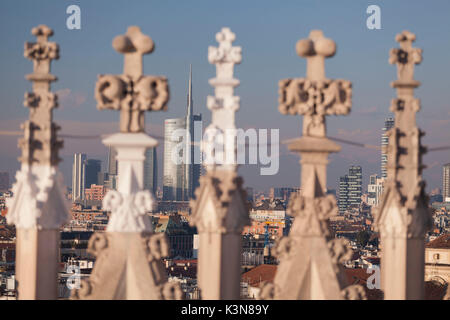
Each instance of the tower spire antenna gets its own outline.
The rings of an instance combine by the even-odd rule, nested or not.
[[[192,64],[190,64],[189,80],[188,89],[188,99],[187,112],[188,116],[193,114],[193,106],[192,89]]]

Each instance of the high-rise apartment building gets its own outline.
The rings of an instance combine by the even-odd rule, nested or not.
[[[392,118],[387,118],[386,117],[384,126],[382,130],[381,147],[381,177],[385,179],[387,178],[387,161],[388,163],[387,154],[387,149],[389,141],[388,134],[387,136],[387,131],[394,127],[396,121]]]
[[[443,201],[448,202],[450,202],[450,163],[443,165],[443,184],[442,191]]]
[[[376,207],[379,205],[384,189],[384,183],[385,179],[384,178],[380,178],[375,174],[374,174],[369,177],[368,191],[368,195],[367,204],[371,206]]]
[[[344,214],[348,206],[348,177],[346,174],[345,176],[341,176],[339,180],[339,193],[338,204],[339,214]]]
[[[350,166],[349,170],[347,175],[340,177],[339,184],[339,198],[338,203],[339,213],[342,214],[351,206],[359,206],[361,202],[362,190],[362,170],[361,166]]]
[[[118,168],[117,157],[117,151],[113,147],[109,146],[108,151],[108,174],[111,175],[117,175],[118,171],[117,166]]]
[[[349,168],[348,179],[348,205],[351,206],[359,206],[361,202],[362,190],[362,170],[361,166],[352,166]]]
[[[74,158],[72,172],[72,202],[78,201],[84,199],[85,183],[85,173],[86,155],[81,153],[75,153]]]
[[[194,143],[196,140],[196,135],[201,134],[201,130],[197,133],[195,124],[202,121],[201,115],[193,115],[193,109],[192,86],[192,67],[190,71],[186,118],[166,119],[164,126],[164,165],[163,188],[163,200],[182,201],[186,201],[193,197],[195,189],[199,186],[199,180],[201,173],[201,159],[198,159],[200,154],[198,145]],[[186,154],[182,153],[186,150]],[[178,159],[183,161],[175,161]]]
[[[164,165],[163,172],[164,170],[163,181],[163,200],[179,201],[184,200],[184,195],[186,192],[184,185],[184,165],[183,161],[175,161],[184,158],[182,144],[184,139],[183,130],[185,130],[186,124],[185,118],[177,118],[175,119],[166,119],[164,123]]]

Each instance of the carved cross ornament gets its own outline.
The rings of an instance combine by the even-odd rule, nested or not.
[[[235,141],[235,114],[240,106],[240,96],[234,96],[234,88],[240,84],[239,80],[234,78],[234,65],[242,62],[242,51],[241,47],[235,47],[231,45],[237,36],[228,28],[223,28],[216,35],[216,39],[219,44],[218,48],[210,46],[208,49],[208,59],[210,63],[216,65],[216,77],[208,81],[215,89],[215,96],[207,96],[207,107],[212,111],[212,122],[206,130],[205,135],[206,137],[203,144],[203,150],[205,154],[205,163],[215,165],[218,158],[224,159],[222,163],[234,165],[236,152]]]
[[[154,49],[154,44],[151,38],[141,33],[140,27],[134,26],[128,27],[127,34],[117,36],[113,41],[113,48],[120,53],[124,54],[124,75],[100,75],[96,84],[95,93],[98,109],[109,109],[120,110],[120,131],[124,133],[129,133],[144,132],[145,128],[145,111],[153,111],[166,110],[169,97],[169,91],[167,79],[161,76],[147,76],[143,75],[143,55],[151,53]]]
[[[303,136],[326,137],[326,130],[325,115],[345,115],[349,113],[351,108],[351,104],[352,86],[350,81],[340,79],[336,80],[327,79],[325,76],[325,58],[333,57],[336,51],[336,46],[334,41],[324,37],[322,31],[318,30],[312,30],[308,39],[303,39],[298,41],[296,48],[298,55],[307,59],[307,78],[285,79],[279,81],[279,109],[282,114],[288,114],[295,115],[299,114],[304,116],[303,125]]]
[[[389,64],[397,64],[397,72],[398,80],[394,84],[394,88],[402,84],[406,84],[418,86],[420,84],[414,78],[414,68],[415,64],[420,64],[422,60],[422,49],[418,48],[413,48],[412,44],[416,39],[416,35],[408,31],[404,31],[396,36],[396,41],[400,43],[400,48],[394,48],[390,50]]]
[[[30,113],[29,120],[22,124],[22,129],[24,129],[24,137],[19,140],[19,146],[22,150],[21,162],[31,165],[33,163],[57,165],[60,160],[58,157],[58,150],[63,147],[63,141],[57,139],[57,131],[61,128],[53,123],[52,110],[58,106],[57,95],[50,91],[50,83],[58,79],[50,73],[51,61],[59,58],[59,47],[57,43],[52,42],[48,42],[48,37],[53,36],[53,30],[44,25],[40,25],[32,29],[32,34],[37,37],[37,42],[33,43],[26,42],[24,48],[24,56],[33,61],[33,73],[26,76],[27,80],[32,81],[33,85],[33,91],[25,93],[24,105],[30,109]]]

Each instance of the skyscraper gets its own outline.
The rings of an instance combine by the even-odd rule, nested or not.
[[[375,207],[379,206],[384,189],[384,183],[385,179],[381,178],[378,177],[377,174],[372,174],[374,175],[370,175],[368,187],[368,197],[367,201],[368,205]]]
[[[387,149],[389,141],[387,134],[387,131],[393,127],[394,127],[395,121],[393,118],[387,118],[386,117],[384,126],[382,130],[383,130],[381,141],[381,177],[383,178],[387,178]]]
[[[357,206],[361,203],[362,189],[362,170],[361,166],[352,166],[349,168],[348,179],[348,205],[351,206]]]
[[[351,206],[359,206],[361,202],[362,190],[362,170],[361,166],[351,166],[347,175],[340,177],[339,184],[339,198],[338,203],[339,213],[342,214]]]
[[[450,199],[450,163],[443,165],[443,186],[442,191],[443,201],[450,201],[449,197]]]
[[[175,119],[166,119],[164,123],[164,165],[163,172],[164,170],[163,181],[163,200],[181,201],[185,192],[184,187],[184,172],[185,167],[183,162],[178,163],[172,160],[184,157],[183,152],[183,148],[179,147],[184,138],[182,130],[185,130],[186,124],[186,118],[177,118]]]
[[[73,202],[84,199],[85,179],[85,169],[86,155],[81,153],[76,153],[74,156],[72,175],[72,200]]]
[[[196,154],[200,155],[199,146],[194,143],[197,132],[194,132],[194,126],[195,122],[201,122],[202,120],[201,114],[195,115],[193,113],[192,81],[192,65],[190,65],[190,69],[188,91],[187,102],[186,125],[186,130],[189,134],[189,139],[186,139],[186,150],[189,150],[190,154],[189,153],[190,160],[185,166],[185,190],[187,190],[187,197],[186,199],[194,197],[194,193],[195,189],[199,186],[199,180],[201,173],[201,168],[200,159],[196,159]]]
[[[344,214],[348,206],[348,177],[346,174],[345,176],[341,176],[339,180],[339,195],[338,202],[339,214]]]
[[[109,146],[108,151],[108,174],[113,175],[117,175],[117,161],[116,156],[117,158],[117,152],[113,147]]]
[[[151,191],[154,195],[156,195],[157,183],[157,165],[156,148],[151,148],[147,149],[145,154],[144,169],[144,189],[147,190]]]
[[[202,132],[194,129],[199,126],[194,125],[202,120],[201,114],[197,115],[193,114],[192,81],[192,66],[190,72],[188,89],[186,118],[166,119],[164,127],[164,166],[163,189],[163,200],[186,201],[193,197],[195,189],[199,186],[199,178],[201,174],[201,165],[197,155],[200,155],[199,147],[195,142],[197,137]],[[173,162],[175,158],[184,159],[179,163]],[[186,150],[186,154],[182,153]]]
[[[89,159],[85,161],[85,188],[89,188],[94,184],[98,184],[98,175],[101,171],[101,160]]]

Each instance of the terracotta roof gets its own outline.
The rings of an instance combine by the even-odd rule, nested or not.
[[[260,282],[265,281],[272,282],[274,279],[277,268],[277,266],[275,265],[271,265],[263,264],[258,266],[243,274],[242,273],[241,279],[246,282],[248,282],[251,286],[258,287],[259,287]]]
[[[450,233],[447,233],[437,238],[430,242],[425,246],[428,248],[443,248],[450,249]]]

